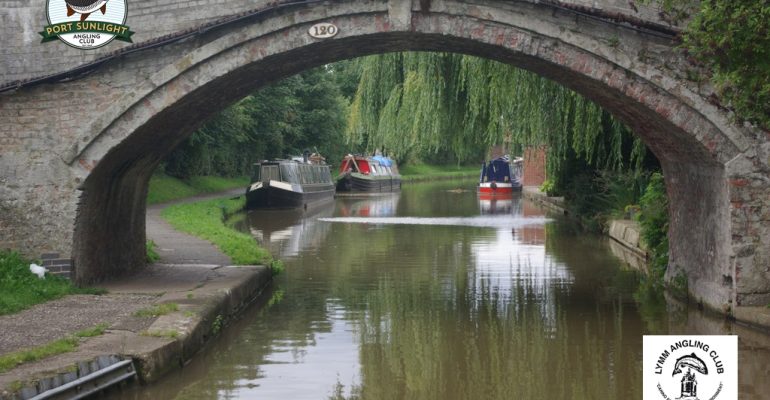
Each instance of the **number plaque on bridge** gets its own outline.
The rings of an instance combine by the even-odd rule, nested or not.
[[[335,24],[329,23],[320,23],[312,26],[308,31],[310,35],[315,38],[330,38],[334,36],[338,33],[338,29]]]

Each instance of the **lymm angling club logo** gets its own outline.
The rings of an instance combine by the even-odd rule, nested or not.
[[[700,335],[694,336],[647,336],[643,337],[643,400],[737,400],[737,336]]]
[[[127,15],[127,9],[126,0],[47,0],[47,19],[49,24],[39,34],[43,36],[42,43],[52,41],[58,38],[69,46],[82,49],[94,49],[105,45],[115,39],[130,42],[133,33],[125,23]]]

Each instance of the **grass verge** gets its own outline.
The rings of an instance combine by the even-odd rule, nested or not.
[[[172,329],[165,330],[145,331],[139,332],[140,336],[157,337],[162,338],[173,339],[177,339],[180,335],[179,331]]]
[[[104,289],[88,288],[79,288],[73,285],[71,281],[60,277],[48,274],[42,279],[31,273],[29,267],[31,261],[12,251],[0,251],[0,315],[15,313],[35,305],[47,301],[57,299],[70,294],[105,294]]]
[[[155,242],[151,240],[147,240],[146,243],[146,261],[151,264],[160,260],[160,255],[157,253],[156,248],[157,246]]]
[[[453,165],[443,166],[420,164],[416,165],[408,165],[398,168],[404,182],[427,180],[438,178],[462,178],[479,176],[480,166],[455,166]]]
[[[37,361],[52,356],[69,352],[75,351],[79,346],[81,339],[91,337],[98,336],[104,333],[108,326],[107,324],[100,324],[96,326],[76,333],[71,336],[48,343],[44,345],[11,353],[0,357],[0,373],[6,372],[23,363]]]
[[[248,177],[225,178],[210,176],[193,177],[187,180],[183,180],[163,174],[156,174],[151,177],[149,184],[148,196],[147,200],[148,204],[155,204],[192,196],[203,193],[212,193],[240,187],[246,187],[250,181]]]
[[[161,303],[148,308],[140,309],[133,314],[138,317],[156,317],[168,314],[179,310],[177,303]]]
[[[272,257],[268,251],[258,246],[254,238],[245,233],[237,231],[225,225],[223,221],[224,217],[244,207],[246,200],[242,197],[237,199],[219,199],[174,205],[166,208],[161,212],[161,216],[165,219],[177,230],[188,233],[211,242],[232,259],[235,264],[244,265],[253,265],[257,264],[270,265],[272,261]]]

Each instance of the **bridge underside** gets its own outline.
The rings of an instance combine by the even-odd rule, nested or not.
[[[160,161],[210,116],[262,86],[310,68],[343,59],[391,51],[420,50],[456,52],[493,59],[533,71],[562,84],[597,102],[630,126],[659,158],[665,173],[670,202],[670,266],[666,279],[677,282],[686,277],[691,295],[714,309],[730,312],[736,305],[764,305],[770,301],[770,136],[730,124],[727,114],[714,106],[672,64],[686,66],[669,40],[599,20],[582,20],[541,5],[489,1],[471,5],[458,1],[408,2],[382,1],[327,3],[286,8],[255,19],[238,21],[192,38],[123,56],[110,62],[85,77],[70,82],[28,87],[0,97],[0,140],[4,147],[0,164],[0,247],[18,248],[33,256],[53,251],[74,259],[78,283],[98,282],[131,271],[145,263],[145,201],[149,177]],[[315,22],[334,22],[341,32],[333,39],[317,40],[306,33]]]

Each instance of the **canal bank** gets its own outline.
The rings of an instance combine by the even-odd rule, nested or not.
[[[647,275],[650,271],[650,251],[641,239],[641,228],[638,222],[631,220],[609,220],[606,235],[610,238],[609,245],[611,252],[626,265]],[[718,310],[709,309],[708,311],[724,319],[731,320],[748,327],[758,330],[760,335],[770,335],[770,305],[766,306],[734,306],[728,309]],[[546,209],[559,214],[569,215],[563,197],[549,197],[537,187],[523,187],[523,196]],[[703,308],[701,299],[690,297],[686,299],[677,299],[678,302],[697,304],[699,308]]]
[[[568,214],[564,200],[564,197],[551,197],[539,190],[539,188],[534,186],[525,186],[522,190],[523,196],[533,202],[540,205],[549,210],[564,215]]]
[[[24,348],[36,347],[65,338],[76,341],[76,350],[30,362],[25,362],[0,374],[0,399],[26,399],[55,388],[66,389],[68,382],[75,393],[98,388],[93,382],[82,383],[83,376],[99,370],[104,371],[122,360],[133,360],[133,367],[122,366],[123,377],[133,368],[141,382],[155,381],[169,371],[183,366],[264,290],[273,278],[270,268],[262,266],[231,266],[228,258],[207,242],[175,231],[158,217],[164,204],[147,209],[147,236],[157,244],[161,259],[159,263],[150,265],[133,275],[102,284],[109,294],[98,296],[77,295],[38,305],[19,313],[0,317],[3,335],[0,345],[0,358]],[[106,326],[103,333],[92,337],[83,338],[76,334],[95,325]],[[183,201],[198,201],[209,197],[226,196],[228,192],[187,199]],[[110,380],[102,378],[100,384]]]

